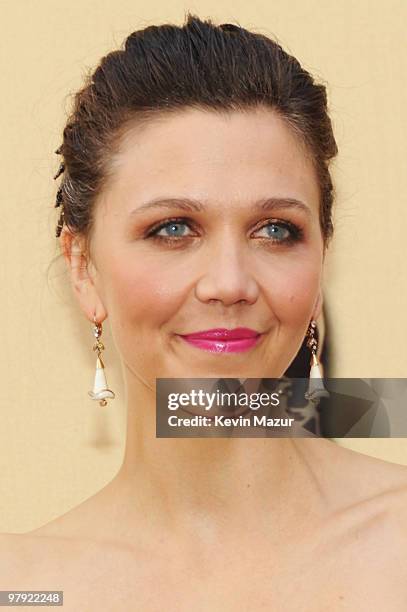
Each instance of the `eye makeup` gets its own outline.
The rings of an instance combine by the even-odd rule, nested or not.
[[[267,241],[269,243],[280,245],[291,245],[303,239],[303,230],[297,225],[286,220],[272,218],[255,230],[254,234],[264,229],[270,232],[265,236],[261,236],[259,239]],[[190,229],[194,229],[194,223],[189,219],[185,217],[173,217],[159,223],[149,229],[144,239],[152,240],[162,244],[175,245],[183,241],[190,240],[197,236],[193,234],[183,235],[177,235],[175,232],[171,235],[160,235],[161,230],[173,229],[180,226],[185,226]]]

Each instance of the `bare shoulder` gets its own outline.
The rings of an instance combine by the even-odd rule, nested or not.
[[[53,576],[60,576],[66,574],[66,570],[92,562],[104,553],[108,553],[109,546],[107,542],[102,546],[101,530],[98,529],[98,522],[95,518],[98,514],[97,493],[64,514],[33,530],[25,533],[0,533],[0,583],[2,590],[37,588],[41,577],[51,580]]]
[[[393,545],[407,558],[407,466],[394,463],[346,448],[325,440],[326,446],[324,457],[326,467],[324,477],[326,482],[331,477],[330,492],[334,501],[333,523],[352,535],[370,534],[389,547]]]
[[[116,558],[122,561],[123,555],[118,556],[108,545],[89,539],[63,537],[63,526],[61,526],[61,535],[45,535],[39,529],[32,533],[22,534],[0,534],[0,590],[36,590],[40,589],[55,590],[62,590],[72,598],[86,593],[86,586],[95,573],[102,576],[102,582],[108,578],[107,568],[113,565]],[[127,565],[121,561],[120,568],[122,572]]]
[[[306,445],[302,452],[313,456],[322,467],[321,471],[325,471],[332,481],[337,483],[342,481],[347,483],[346,490],[351,490],[351,496],[359,490],[362,498],[365,495],[372,495],[392,489],[401,489],[407,485],[407,465],[399,464],[378,458],[366,452],[360,452],[343,446],[332,440],[321,438],[316,439],[308,438],[302,438],[299,443]],[[406,454],[407,452],[407,438],[406,440]]]
[[[64,599],[64,606],[69,612],[79,610],[113,610],[113,607],[103,607],[115,591],[117,576],[127,578],[131,560],[128,555],[119,554],[108,545],[89,539],[66,537],[62,535],[64,528],[61,523],[60,535],[45,535],[45,530],[36,530],[32,533],[22,534],[0,534],[0,590],[18,590],[35,591],[39,590],[62,591]],[[134,582],[133,572],[129,571]],[[95,583],[98,588],[92,588]],[[141,584],[136,585],[141,588]]]
[[[335,445],[337,450],[337,467],[346,477],[350,486],[355,492],[358,490],[361,496],[367,500],[372,499],[383,499],[384,502],[405,504],[407,492],[407,465],[398,464],[378,458],[373,456]]]
[[[58,517],[27,533],[0,534],[0,583],[3,590],[37,588],[41,580],[61,582],[61,576],[68,589],[70,577],[75,581],[80,580],[82,575],[89,574],[91,568],[100,568],[101,572],[104,565],[128,564],[132,553],[131,547],[113,537],[114,513],[117,505],[111,482],[107,486]],[[110,524],[111,528],[106,527]]]
[[[43,544],[37,537],[29,534],[3,533],[0,536],[0,587],[2,590],[21,589],[27,589],[25,585],[29,584],[35,568],[39,566],[44,559],[48,556]],[[51,542],[47,542],[48,548]]]
[[[122,539],[115,538],[113,528],[115,524],[121,522],[117,514],[120,505],[117,500],[115,484],[112,480],[107,485],[60,516],[29,532],[20,534],[0,534],[0,582],[5,584],[4,589],[11,588],[23,588],[37,588],[42,576],[51,581],[54,580],[68,582],[70,573],[72,579],[79,580],[83,572],[89,574],[91,568],[100,568],[120,564],[126,566],[131,560],[133,549]]]
[[[122,508],[114,479],[97,492],[63,514],[32,531],[28,535],[34,536],[42,541],[53,541],[61,543],[65,542],[67,547],[74,544],[78,546],[82,543],[89,550],[100,545],[105,551],[113,547],[117,550],[121,547],[121,543],[115,535],[122,521],[120,512]],[[123,548],[129,548],[124,543]]]

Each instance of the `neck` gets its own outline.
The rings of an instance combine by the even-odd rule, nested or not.
[[[127,436],[123,462],[117,477],[121,485],[132,500],[129,505],[154,513],[155,521],[166,530],[195,534],[205,525],[212,533],[227,532],[236,536],[250,517],[256,517],[256,521],[278,521],[279,527],[294,521],[306,525],[309,520],[315,521],[324,511],[324,499],[322,479],[323,469],[321,454],[325,455],[331,444],[328,440],[314,438],[156,438],[156,419],[155,390],[127,372]]]

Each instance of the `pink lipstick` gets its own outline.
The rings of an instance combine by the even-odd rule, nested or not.
[[[216,353],[235,352],[240,352],[248,350],[257,344],[262,334],[258,331],[247,328],[240,327],[230,330],[223,328],[210,329],[204,331],[189,333],[191,334],[180,335],[185,341],[200,349]]]

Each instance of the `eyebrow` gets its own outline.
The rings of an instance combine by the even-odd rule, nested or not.
[[[158,198],[146,202],[139,207],[130,211],[130,216],[140,214],[146,210],[165,209],[181,209],[190,212],[203,212],[206,208],[204,204],[199,200],[188,198]],[[311,215],[311,211],[308,205],[297,199],[293,198],[269,197],[255,202],[252,207],[259,211],[265,211],[287,209],[292,209],[301,210],[309,216]]]

